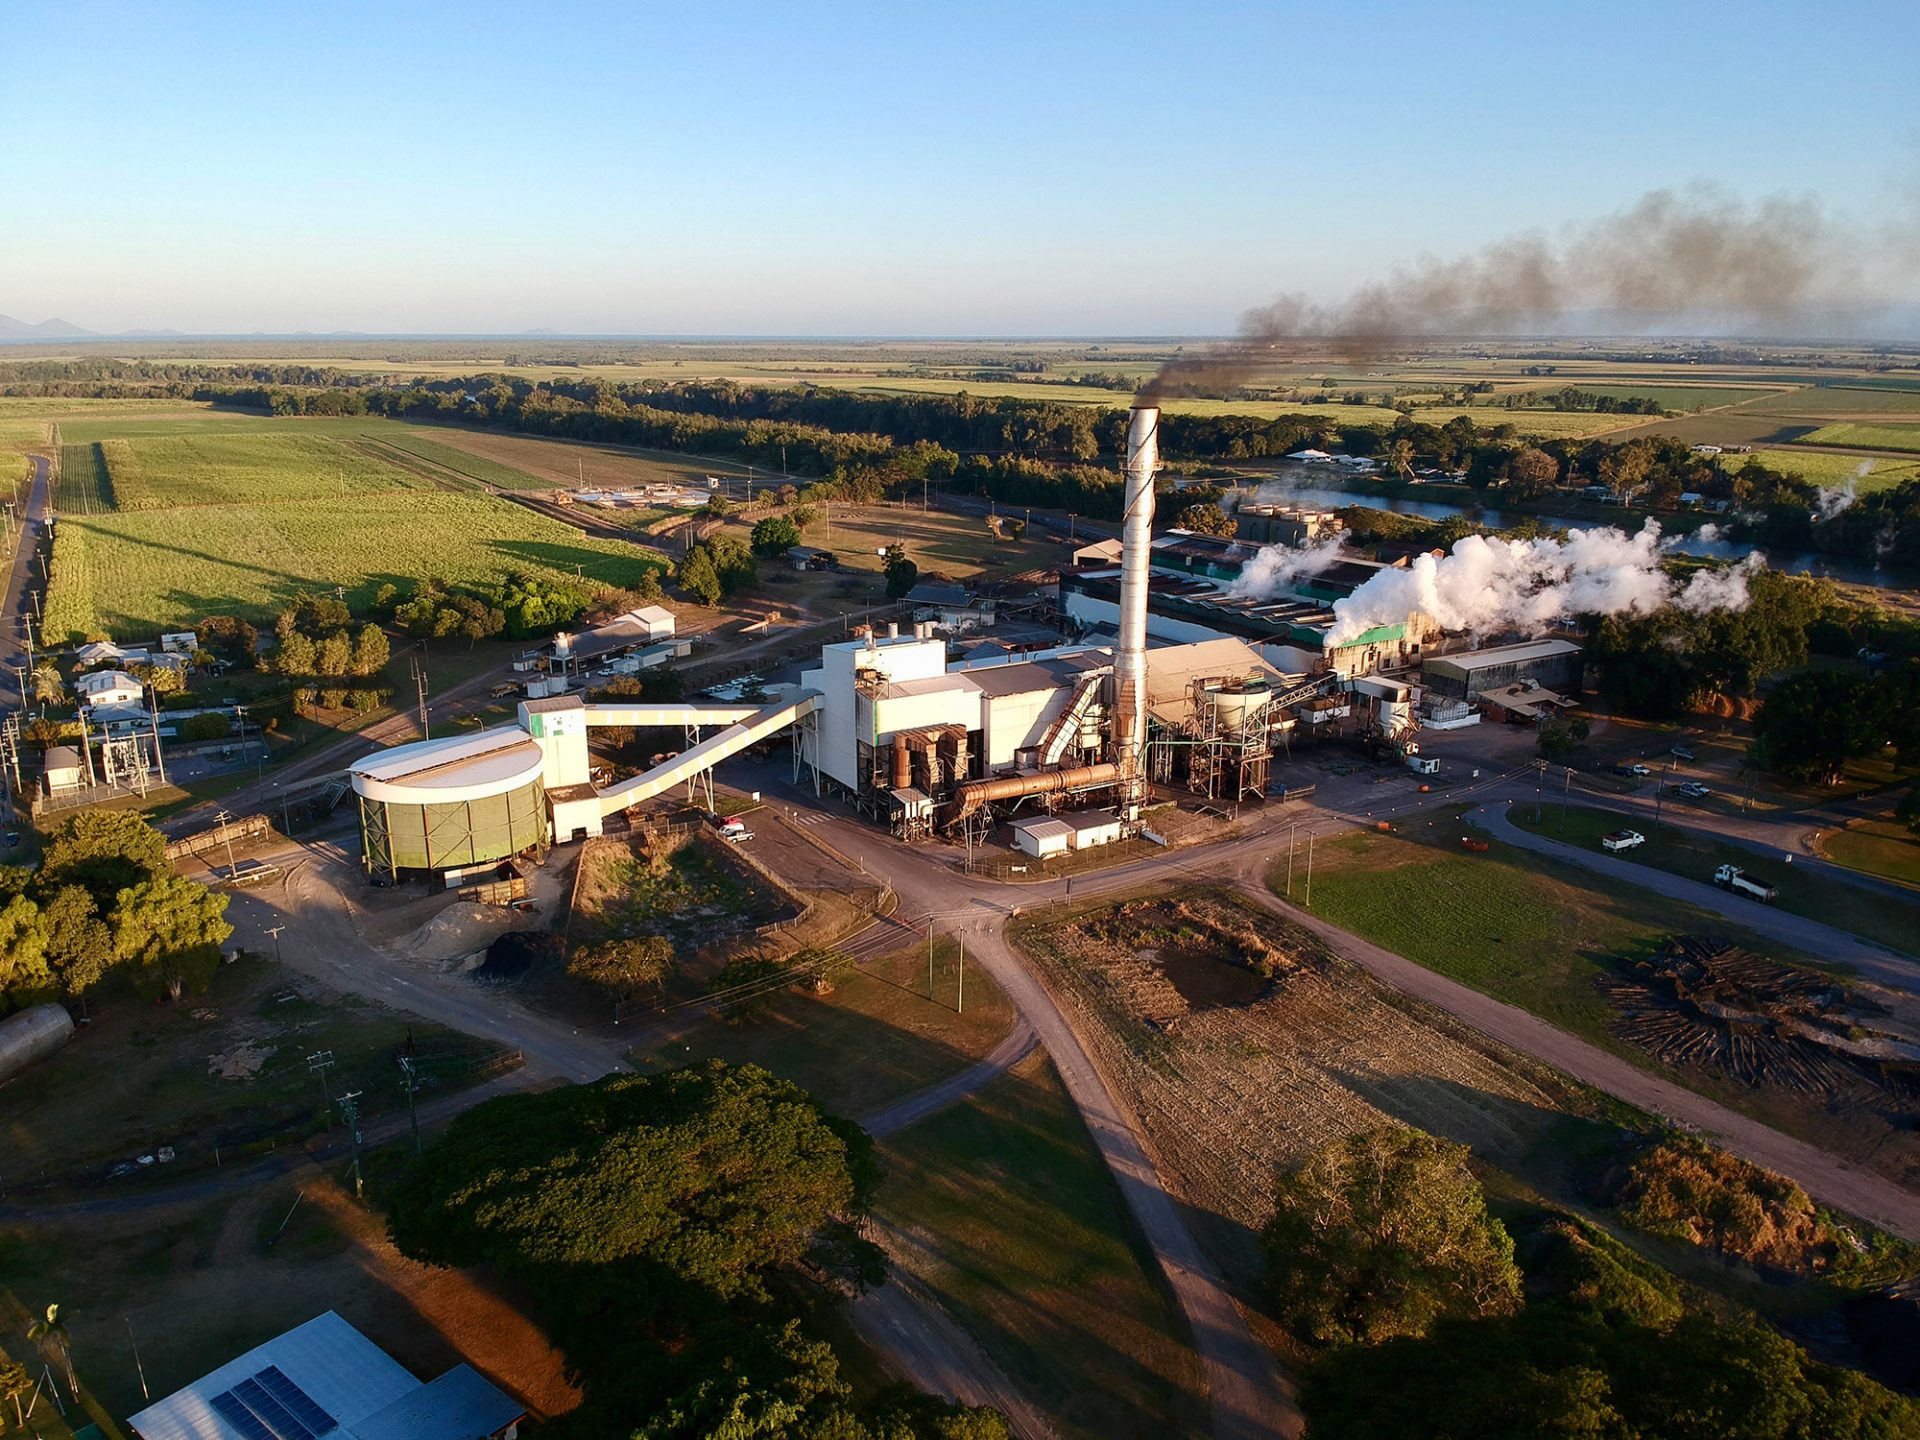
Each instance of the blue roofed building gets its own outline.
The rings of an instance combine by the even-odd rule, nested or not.
[[[424,1384],[333,1311],[329,1311],[233,1359],[196,1382],[129,1417],[129,1426],[141,1440],[396,1440],[514,1440],[526,1408],[465,1363]]]

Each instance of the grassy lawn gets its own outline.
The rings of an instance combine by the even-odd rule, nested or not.
[[[1846,829],[1823,833],[1816,844],[1829,860],[1862,872],[1920,888],[1920,838],[1899,824],[1889,821],[1872,821],[1855,824]],[[1908,947],[1914,943],[1909,931]]]
[[[997,1045],[1014,1023],[1012,1007],[982,969],[968,965],[962,1011],[957,953],[951,941],[940,941],[935,948],[933,999],[928,999],[926,951],[915,947],[841,971],[823,995],[799,988],[778,991],[774,1001],[752,1016],[732,1023],[709,1017],[673,1037],[635,1050],[634,1062],[643,1069],[663,1069],[711,1057],[758,1064],[809,1089],[832,1111],[857,1118],[965,1069]]]
[[[1898,949],[1910,949],[1920,942],[1920,894],[1913,905],[1832,881],[1785,863],[1756,856],[1754,852],[1664,824],[1659,825],[1608,811],[1570,807],[1563,818],[1557,803],[1542,808],[1542,823],[1535,825],[1532,804],[1511,805],[1508,816],[1515,824],[1582,849],[1602,853],[1601,837],[1618,829],[1633,829],[1646,836],[1646,843],[1621,853],[1617,858],[1710,883],[1714,872],[1721,864],[1733,864],[1762,876],[1779,891],[1778,909],[1819,920]]]
[[[1203,1384],[1196,1359],[1138,1241],[1117,1187],[1047,1060],[1037,1054],[973,1099],[916,1126],[882,1149],[890,1173],[877,1207],[880,1218],[901,1234],[903,1262],[1006,1371],[1042,1404],[1066,1437],[1161,1436],[1204,1432]]]
[[[335,1063],[326,1080],[334,1095],[358,1088],[366,1115],[392,1113],[406,1105],[395,1054],[411,1035],[435,1089],[463,1083],[475,1063],[493,1053],[486,1043],[321,989],[264,960],[247,958],[221,966],[208,993],[173,1005],[152,1004],[113,984],[91,1005],[92,1020],[63,1051],[0,1087],[0,1137],[9,1187],[51,1177],[93,1177],[102,1167],[171,1145],[178,1154],[173,1171],[231,1158],[272,1137],[303,1134],[318,1123],[325,1106],[320,1080],[309,1070],[308,1055],[331,1050]]]

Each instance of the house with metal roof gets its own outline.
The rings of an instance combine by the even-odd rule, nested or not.
[[[420,1440],[515,1440],[526,1408],[465,1363],[424,1384],[336,1313],[329,1311],[241,1355],[198,1380],[129,1417],[128,1424],[139,1440]]]

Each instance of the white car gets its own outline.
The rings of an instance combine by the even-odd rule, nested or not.
[[[1639,846],[1645,842],[1645,836],[1638,831],[1624,829],[1605,835],[1600,843],[1607,852],[1617,853]]]

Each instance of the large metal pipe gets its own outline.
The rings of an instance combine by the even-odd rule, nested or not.
[[[1111,761],[1092,765],[1045,771],[1013,777],[968,781],[959,787],[954,800],[948,803],[953,813],[942,824],[958,823],[989,802],[1043,794],[1055,794],[1113,784],[1120,778],[1119,766]]]
[[[1145,770],[1148,583],[1160,412],[1154,405],[1133,407],[1128,428],[1118,636],[1115,668],[1114,757],[1119,769],[1117,812],[1125,827],[1137,826],[1146,795]]]

